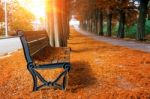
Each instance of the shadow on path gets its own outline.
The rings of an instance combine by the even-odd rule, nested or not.
[[[86,62],[82,61],[84,62],[78,61],[72,63],[72,68],[69,74],[69,87],[72,92],[75,92],[79,89],[87,87],[95,84],[96,80],[96,79],[93,74],[91,70],[90,65],[89,66],[88,62]]]

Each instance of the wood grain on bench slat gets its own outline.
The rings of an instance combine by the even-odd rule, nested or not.
[[[31,56],[32,56],[36,53],[41,50],[48,45],[48,43],[44,43],[46,44],[35,46],[31,47],[30,50]]]
[[[38,41],[30,43],[28,43],[29,47],[40,46],[38,45],[48,44],[48,42],[45,38],[45,40]]]
[[[47,46],[49,44],[47,40],[43,39],[45,40],[33,42],[29,44],[29,47],[31,55],[33,55],[39,51],[40,50]]]
[[[38,39],[38,38],[47,37],[47,35],[46,31],[24,31],[24,35],[26,38],[28,42]]]
[[[41,45],[43,46],[38,47],[35,49],[31,49],[30,54],[31,52],[31,56],[32,56],[41,50],[48,45]]]
[[[32,56],[38,52],[38,51],[42,49],[46,46],[49,45],[49,40],[46,32],[44,31],[25,31],[25,33],[24,34],[27,39],[27,40],[29,47],[31,56]]]

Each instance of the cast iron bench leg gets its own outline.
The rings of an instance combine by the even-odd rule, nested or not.
[[[34,73],[32,68],[33,66],[29,64],[27,67],[27,68],[32,76],[33,80],[33,91],[36,91],[37,89],[37,81],[36,74]]]
[[[41,88],[45,86],[52,86],[60,89],[65,90],[67,82],[67,75],[70,69],[70,65],[69,67],[64,67],[64,70],[53,82],[49,81],[50,82],[47,81],[37,72],[32,64],[30,65],[29,63],[28,68],[28,69],[32,76],[33,80],[33,85],[34,83],[33,87],[33,91],[36,91]],[[61,85],[57,83],[60,79],[62,77],[63,77],[63,81],[62,85]],[[38,84],[37,80],[38,78],[43,84],[38,86],[38,85],[37,82]]]

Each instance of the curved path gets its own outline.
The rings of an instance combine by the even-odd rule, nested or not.
[[[124,46],[130,48],[137,50],[143,51],[146,52],[150,52],[150,44],[142,43],[143,42],[130,41],[118,39],[108,38],[109,37],[97,36],[96,34],[82,30],[78,28],[75,28],[78,32],[84,35],[86,35],[94,39],[94,40],[101,41],[113,44],[114,45]]]

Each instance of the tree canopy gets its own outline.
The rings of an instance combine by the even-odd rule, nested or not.
[[[12,1],[7,2],[7,9],[8,25],[8,29],[9,33],[15,31],[19,29],[20,30],[33,30],[33,26],[32,23],[33,22],[35,18],[33,14],[25,8],[23,7],[19,4],[18,0],[10,0]],[[4,19],[4,4],[2,1],[0,4],[0,15],[1,29],[2,31],[0,32],[4,32],[4,25],[1,24],[3,24],[5,20]]]
[[[150,16],[149,12],[150,12],[149,8],[149,4],[150,4],[149,0],[91,0],[71,0],[71,5],[73,5],[71,9],[72,13],[80,20],[81,26],[83,28],[88,30],[89,31],[97,33],[103,34],[99,32],[104,32],[104,34],[104,35],[109,36],[110,36],[113,34],[120,38],[123,38],[128,35],[126,29],[134,24],[137,24],[136,35],[134,35],[134,39],[135,38],[138,40],[145,40],[145,35],[146,37],[145,31],[146,25],[146,20],[148,19],[147,15],[149,14],[149,18],[150,20]],[[112,33],[114,32],[113,29],[117,26],[118,31],[115,32],[117,33]],[[102,29],[103,27],[103,31]]]
[[[33,28],[33,26],[31,22],[34,20],[34,15],[29,11],[20,5],[18,1],[14,0],[10,1],[12,2],[8,2],[8,8],[7,6],[8,10],[8,25],[11,31],[18,30],[18,29],[23,30],[32,30]]]

